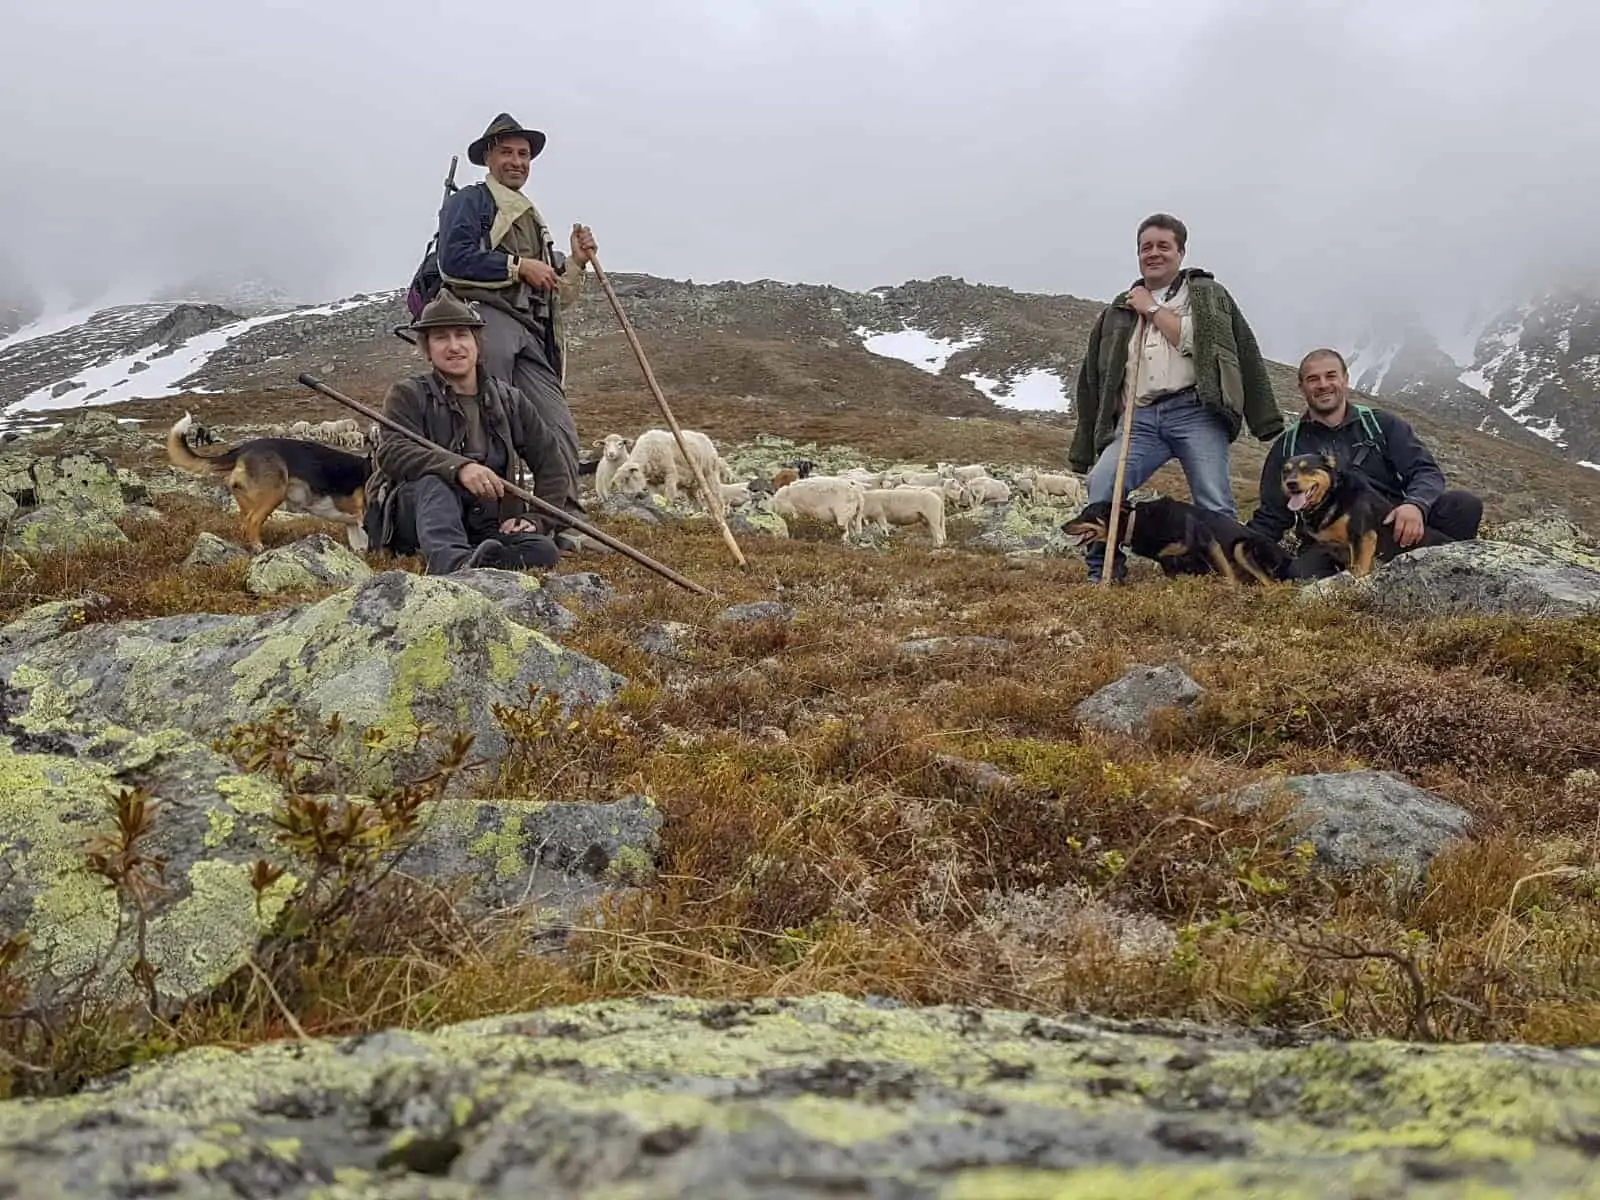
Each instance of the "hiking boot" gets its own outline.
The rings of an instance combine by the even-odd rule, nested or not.
[[[489,538],[475,546],[458,569],[469,570],[484,567],[500,567],[506,559],[506,549],[502,542],[493,538]]]

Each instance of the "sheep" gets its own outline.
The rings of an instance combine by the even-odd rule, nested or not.
[[[1040,473],[1029,477],[1029,494],[1041,494],[1049,496],[1066,498],[1069,506],[1080,506],[1086,503],[1087,490],[1083,480],[1073,475]],[[1017,483],[1022,484],[1020,478]]]
[[[738,482],[737,474],[732,467],[725,459],[718,455],[716,459],[716,468],[715,481],[724,484],[733,484]]]
[[[945,481],[946,477],[935,471],[933,472],[904,472],[899,474],[897,482],[898,486],[912,487],[939,488]]]
[[[848,469],[840,473],[839,477],[851,482],[863,484],[869,489],[878,489],[884,486],[886,475],[881,472],[873,472],[858,467]]]
[[[959,467],[946,463],[939,463],[938,468],[938,473],[961,482],[965,482],[990,475],[987,469],[983,464],[971,464]]]
[[[724,482],[717,485],[722,502],[729,507],[739,507],[751,502],[752,495],[749,483],[732,483]]]
[[[313,428],[309,422],[304,420],[299,420],[290,425],[287,431],[287,437],[296,438],[311,437],[313,433]]]
[[[836,523],[843,529],[843,541],[861,532],[863,524],[862,514],[865,491],[842,480],[831,478],[811,478],[791,482],[778,489],[772,499],[773,512],[787,520],[804,517]]]
[[[934,546],[942,546],[945,542],[945,500],[938,490],[918,488],[901,488],[897,489],[876,489],[865,491],[863,498],[863,518],[886,533],[891,525],[910,525],[921,523],[927,526]]]
[[[1006,503],[1010,499],[1011,491],[1008,485],[1002,481],[986,477],[979,477],[967,481],[962,485],[964,492],[962,503],[967,507],[974,507],[986,503]]]
[[[604,499],[612,489],[613,479],[618,469],[627,459],[633,448],[633,443],[618,434],[612,433],[595,442],[594,446],[602,451],[594,476],[594,487],[597,497]]]
[[[639,436],[626,459],[617,469],[611,480],[614,491],[629,495],[640,495],[659,483],[661,493],[669,502],[677,499],[680,482],[691,488],[696,488],[694,472],[679,450],[673,434],[666,430],[652,428]],[[716,448],[708,436],[698,431],[682,430],[685,444],[708,483],[719,476]],[[720,497],[715,493],[702,498],[708,508],[720,504]]]

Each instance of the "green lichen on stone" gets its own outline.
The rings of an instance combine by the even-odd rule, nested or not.
[[[208,826],[203,845],[208,849],[214,849],[223,844],[233,833],[236,822],[231,814],[218,810],[211,810],[206,813]]]
[[[632,885],[649,879],[654,875],[655,863],[651,855],[637,846],[623,845],[605,868],[607,882],[623,885]]]
[[[250,816],[268,816],[282,800],[282,792],[275,784],[258,776],[242,775],[219,776],[214,785],[218,794],[238,813]]]
[[[273,1044],[238,1053],[206,1048],[140,1067],[101,1090],[58,1100],[0,1105],[0,1182],[30,1194],[93,1194],[153,1179],[199,1195],[231,1163],[291,1160],[305,1181],[276,1192],[291,1197],[522,1196],[542,1188],[583,1197],[767,1194],[782,1180],[820,1182],[839,1194],[1192,1200],[1255,1194],[1297,1200],[1391,1195],[1538,1200],[1596,1195],[1600,1185],[1582,1140],[1600,1116],[1600,1053],[1378,1044],[1269,1049],[1237,1034],[1042,1019],[998,1010],[881,1008],[835,996],[730,1004],[660,997],[602,1002],[480,1021],[428,1033],[389,1032],[347,1043]],[[385,1152],[433,1144],[461,1150],[427,1178],[378,1165]],[[95,1120],[113,1110],[138,1121]]]
[[[499,828],[488,828],[470,844],[469,853],[479,860],[490,864],[495,879],[503,882],[521,875],[527,868],[522,849],[522,817],[520,813],[511,813],[505,817]]]
[[[169,995],[189,995],[214,985],[242,966],[252,947],[274,924],[299,882],[288,872],[263,891],[259,903],[250,883],[250,866],[243,864],[201,859],[188,872],[189,894],[150,923],[147,955],[161,971],[157,985]]]

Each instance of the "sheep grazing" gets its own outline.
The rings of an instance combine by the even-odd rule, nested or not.
[[[740,507],[750,503],[753,497],[749,483],[734,483],[722,482],[717,485],[721,500],[727,507]]]
[[[920,488],[869,489],[863,493],[863,519],[884,532],[888,532],[890,524],[904,526],[922,524],[928,528],[934,546],[942,546],[945,542],[945,498],[938,490]]]
[[[862,531],[865,490],[838,478],[814,478],[792,481],[777,489],[772,500],[773,511],[786,520],[803,517],[837,524],[843,531],[843,541]]]
[[[961,485],[964,490],[961,502],[965,507],[975,507],[984,503],[1002,504],[1009,501],[1011,494],[1011,488],[1002,481],[986,477],[978,477],[970,480]]]
[[[594,474],[594,486],[597,497],[603,499],[610,494],[614,477],[618,469],[627,459],[634,445],[621,435],[612,433],[595,442],[594,446],[602,452]]]
[[[859,484],[869,489],[878,489],[884,487],[886,476],[881,472],[872,472],[860,467],[848,469],[840,473],[838,477],[853,483]]]
[[[613,490],[624,495],[640,495],[655,488],[669,501],[677,500],[680,484],[691,489],[696,488],[694,471],[679,450],[673,434],[668,430],[652,429],[640,435],[625,460],[618,467],[610,481]],[[700,431],[682,430],[683,440],[696,465],[709,482],[720,478],[717,450],[709,437]],[[720,496],[714,494],[702,499],[708,508],[720,505]]]
[[[938,471],[932,472],[904,472],[899,475],[897,481],[898,486],[930,488],[939,488],[945,481],[947,477],[942,475]]]

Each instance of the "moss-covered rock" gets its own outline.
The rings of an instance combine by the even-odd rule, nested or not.
[[[9,631],[0,629],[0,676],[14,692],[11,727],[32,734],[89,732],[108,723],[134,729],[181,729],[203,737],[222,735],[235,725],[259,720],[281,705],[312,726],[340,713],[348,732],[332,750],[346,766],[361,761],[360,730],[380,728],[393,750],[371,777],[378,783],[393,773],[426,772],[456,731],[475,734],[474,754],[495,762],[506,748],[491,706],[525,704],[530,686],[560,696],[566,704],[607,702],[625,680],[607,668],[514,621],[481,592],[449,580],[391,570],[310,605],[257,616],[194,614],[137,622],[92,624],[14,651],[5,651]]]
[[[1323,1042],[1276,1048],[1245,1036],[1178,1026],[1050,1020],[999,1010],[889,1008],[826,995],[797,1000],[723,1003],[656,998],[549,1009],[422,1033],[392,1032],[335,1042],[189,1051],[72,1098],[0,1105],[0,1186],[24,1195],[220,1194],[295,1197],[759,1197],[821,1194],[921,1198],[1083,1197],[1110,1200],[1261,1195],[1295,1200],[1359,1196],[1550,1198],[1596,1194],[1590,1134],[1600,1119],[1600,1053]]]
[[[257,595],[273,595],[286,592],[307,591],[354,585],[371,576],[371,570],[362,558],[324,533],[317,533],[259,555],[252,561],[246,581],[247,589]]]
[[[1580,556],[1501,541],[1479,540],[1415,549],[1377,568],[1365,584],[1352,592],[1375,611],[1414,616],[1491,615],[1576,616],[1594,612],[1600,603],[1600,558],[1591,566],[1583,563]],[[1336,583],[1320,588],[1317,594],[1332,594],[1340,589]]]
[[[184,566],[221,566],[234,561],[244,560],[250,557],[249,551],[237,544],[209,532],[201,532],[197,536],[190,553],[184,561]]]
[[[11,542],[24,557],[53,553],[79,551],[98,545],[128,542],[128,538],[115,522],[113,514],[91,502],[82,500],[59,500],[33,508],[16,516],[11,523]]]

